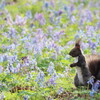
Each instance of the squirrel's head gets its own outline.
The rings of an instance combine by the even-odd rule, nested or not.
[[[69,55],[73,57],[78,57],[81,53],[82,55],[80,47],[80,43],[81,39],[78,39],[75,44],[75,47],[70,51]]]

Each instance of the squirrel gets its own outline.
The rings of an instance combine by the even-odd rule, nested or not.
[[[81,49],[80,44],[81,39],[78,39],[75,44],[75,47],[70,51],[69,55],[73,57],[78,58],[78,61],[75,63],[70,64],[70,67],[76,67],[76,70],[77,72],[74,78],[74,84],[76,87],[81,86],[89,86],[90,89],[92,87],[87,84],[89,83],[87,83],[91,76],[94,76],[95,77],[95,81],[93,82],[96,82],[96,80],[100,80],[100,56],[95,54],[86,56],[84,56]]]

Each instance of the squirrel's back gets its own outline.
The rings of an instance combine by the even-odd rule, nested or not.
[[[89,55],[85,56],[86,60],[87,66],[93,76],[95,76],[95,78],[100,80],[100,55],[92,54],[94,55]]]

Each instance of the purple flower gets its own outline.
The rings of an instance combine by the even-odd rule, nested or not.
[[[47,68],[47,71],[49,74],[50,75],[54,73],[54,65],[51,61],[49,64],[48,70]]]
[[[86,12],[87,20],[92,21],[92,14],[90,10],[87,10]]]
[[[17,33],[16,29],[11,27],[9,30],[8,35],[8,37],[12,37],[15,38],[16,37],[16,33]]]
[[[68,41],[67,44],[67,45],[71,45],[74,44],[74,41],[70,40],[72,41]]]
[[[44,5],[46,9],[47,8],[49,7],[49,3],[47,2],[46,1]]]
[[[95,81],[97,82],[94,81],[95,77],[93,76],[92,75],[87,83],[91,85],[92,85],[92,90],[90,92],[90,96],[94,96],[94,92],[95,93],[99,90],[100,86],[100,80]]]
[[[33,75],[29,72],[28,71],[26,78],[25,77],[26,81],[30,81],[30,79],[31,79]]]
[[[21,16],[17,15],[15,20],[15,24],[20,25],[21,26],[26,24],[27,18],[26,17],[22,18]]]
[[[34,56],[38,55],[36,54],[42,55],[42,50],[41,45],[37,44],[39,45],[35,45],[34,48]]]
[[[48,26],[48,28],[47,28],[49,33],[52,33],[53,29],[53,27],[52,26]]]
[[[67,6],[64,6],[64,10],[67,11],[68,10]]]
[[[51,23],[54,23],[55,21],[55,19],[53,13],[51,11],[50,16],[49,18]]]
[[[90,40],[88,41],[90,48],[94,50],[97,46],[97,44],[93,42]]]
[[[23,97],[24,100],[28,100],[29,97],[26,95],[24,96]]]
[[[63,31],[57,32],[55,32],[53,36],[52,36],[54,40],[58,41],[61,37],[62,36],[66,33],[62,30]]]
[[[98,92],[100,87],[100,80],[97,80],[92,86],[92,90],[90,92],[90,96],[94,96],[94,93]]]
[[[8,52],[10,50],[15,50],[16,46],[15,44],[12,44],[8,46],[7,48]]]
[[[0,98],[0,100],[4,100],[5,96],[4,93],[1,93]]]
[[[94,34],[95,30],[93,26],[87,26],[86,28],[87,30],[86,35],[89,37],[93,37],[94,36],[93,32]]]
[[[55,48],[56,47],[56,43],[55,45],[54,41],[51,40],[51,42],[49,39],[48,43],[47,48],[51,50]]]
[[[94,91],[90,91],[90,96],[93,97],[94,95]]]
[[[35,20],[39,21],[40,25],[45,25],[46,21],[43,14],[41,13],[36,13],[34,17]]]
[[[8,55],[6,53],[3,57],[3,62],[4,62],[8,60]]]
[[[92,92],[93,91],[97,92],[99,90],[100,84],[100,80],[98,80],[93,84],[92,88]]]
[[[39,86],[43,87],[44,77],[45,75],[43,71],[40,71],[37,76],[35,81],[39,84]]]
[[[55,80],[52,78],[49,79],[49,84],[52,85],[54,85],[55,86],[56,84]]]
[[[100,39],[100,34],[96,34],[96,42],[98,45],[99,47],[99,45],[100,41],[99,43]]]
[[[0,57],[0,62],[3,62],[3,58],[1,54]]]
[[[92,85],[93,87],[95,77],[93,76],[92,75],[87,83]]]
[[[13,64],[10,63],[8,66],[9,72],[14,73],[14,69]]]
[[[59,10],[58,13],[59,17],[63,12],[62,10]]]
[[[80,12],[80,14],[82,10],[84,6],[84,5],[82,2],[80,5],[79,3],[78,9]]]
[[[22,66],[19,62],[16,66],[16,68],[14,68],[14,73],[18,73],[20,70]]]
[[[73,12],[74,10],[74,5],[73,3],[70,7],[70,11]]]
[[[58,76],[55,71],[54,73],[48,81],[47,84],[48,86],[52,85],[54,86],[58,83],[54,82],[57,80]]]
[[[58,57],[57,52],[52,53],[52,56],[50,56],[54,59],[57,59],[57,55]]]
[[[3,15],[3,12],[0,11],[0,16]]]
[[[3,67],[1,65],[0,67],[0,73],[4,72],[3,71]]]
[[[26,13],[26,17],[31,19],[32,17],[32,13],[29,9]]]
[[[6,1],[5,0],[1,0],[0,3],[0,9],[4,9],[4,8],[6,5]]]
[[[64,89],[61,87],[60,87],[57,93],[58,95],[62,93],[63,93]]]
[[[75,23],[76,19],[75,16],[72,16],[71,19],[72,23]]]
[[[100,29],[100,22],[97,22],[96,27],[96,29]]]
[[[50,0],[50,5],[53,7],[55,7],[55,1],[54,0]]]
[[[89,44],[87,43],[82,43],[81,46],[82,50],[87,49],[89,46]]]
[[[9,14],[7,14],[6,20],[7,24],[11,25],[15,24],[14,23],[12,19],[12,16]]]

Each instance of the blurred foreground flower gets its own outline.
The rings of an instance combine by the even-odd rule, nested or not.
[[[24,96],[23,97],[24,100],[28,100],[29,97],[26,95]]]
[[[4,93],[1,93],[0,98],[0,100],[4,100],[5,96]]]
[[[94,93],[97,93],[99,91],[100,85],[100,80],[96,80],[98,81],[94,82],[95,77],[93,76],[92,75],[87,83],[92,85],[92,90],[90,92],[90,96],[94,96]]]

